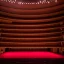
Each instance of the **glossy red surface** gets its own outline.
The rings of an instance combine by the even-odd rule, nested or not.
[[[37,52],[39,51],[33,52],[28,52],[24,51],[26,52],[6,52],[0,55],[0,58],[63,58],[63,56],[61,55],[50,52]]]

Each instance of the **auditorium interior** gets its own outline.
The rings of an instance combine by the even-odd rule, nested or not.
[[[64,0],[0,0],[0,64],[64,64]]]

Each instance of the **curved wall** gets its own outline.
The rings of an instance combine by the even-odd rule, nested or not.
[[[17,4],[19,0],[18,0],[14,3],[8,2],[13,0],[0,0],[0,37],[1,35],[0,40],[0,46],[7,47],[23,47],[36,48],[51,47],[62,47],[64,43],[61,42],[64,42],[63,36],[64,32],[64,9],[63,11],[64,3],[63,5],[64,1],[62,0],[52,0],[52,2],[50,2],[50,0],[48,2],[48,0],[44,3],[43,4],[41,0],[41,4],[39,0],[38,2],[40,3],[35,2],[34,4],[33,2],[28,4],[28,2],[24,3],[25,4],[20,3],[22,4]],[[25,0],[23,1],[25,2]]]

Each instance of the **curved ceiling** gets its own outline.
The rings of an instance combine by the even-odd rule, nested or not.
[[[63,0],[58,0],[58,1],[57,0],[38,0],[38,2],[35,2],[35,0],[30,0],[30,1],[34,1],[34,2],[28,2],[28,0],[0,0],[0,5],[2,5],[2,6],[6,6],[6,7],[12,7],[12,8],[21,8],[21,9],[38,9],[39,8],[51,7],[51,6],[55,6],[63,3],[64,1]],[[36,0],[37,1],[37,0]],[[25,1],[25,2],[24,2]]]

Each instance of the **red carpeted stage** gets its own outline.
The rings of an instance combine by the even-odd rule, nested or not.
[[[16,52],[18,51],[14,52],[6,52],[2,54],[0,54],[0,61],[2,64],[6,64],[4,63],[9,64],[28,64],[26,63],[31,64],[36,64],[34,63],[41,64],[45,64],[43,63],[48,64],[63,64],[64,63],[64,59],[63,55],[58,54],[50,52],[45,52],[47,51],[43,52],[45,51],[41,52],[43,51],[35,51],[37,52],[33,51],[29,52],[30,51],[18,52],[20,51]]]
[[[34,59],[32,58],[43,58],[41,59],[45,58],[49,58],[47,59],[52,58],[50,59],[54,58],[58,58],[56,59],[61,58],[63,58],[63,56],[59,54],[57,54],[50,52],[43,52],[45,51],[41,52],[40,51],[38,52],[27,52],[23,51],[25,52],[6,52],[0,55],[0,58],[9,58],[9,59],[13,58],[11,59],[16,58],[14,59],[19,58],[28,58],[26,59],[30,58]]]

